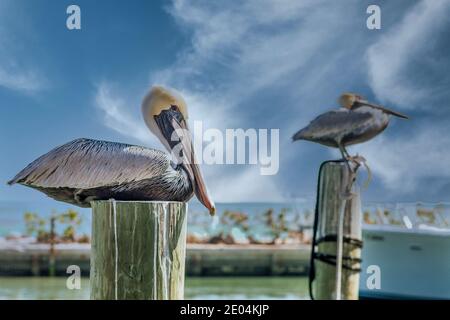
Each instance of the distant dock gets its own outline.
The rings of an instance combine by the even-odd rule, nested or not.
[[[240,245],[194,244],[188,244],[187,248],[186,275],[191,276],[284,276],[303,275],[307,274],[309,265],[310,245]],[[26,243],[11,241],[2,241],[0,245],[0,276],[46,276],[49,272],[49,244]],[[70,243],[72,244],[56,244],[55,269],[57,276],[66,276],[67,267],[71,265],[78,265],[83,276],[88,276],[90,268],[90,244]]]

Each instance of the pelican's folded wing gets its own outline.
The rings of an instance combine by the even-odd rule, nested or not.
[[[371,114],[367,112],[355,112],[344,109],[340,109],[327,112],[319,116],[310,122],[310,124],[298,132],[294,136],[294,140],[302,139],[309,140],[333,140],[350,132],[356,133],[364,129],[369,123],[372,118]]]
[[[156,150],[142,147],[119,143],[87,139],[77,139],[54,149],[35,160],[13,178],[8,184],[18,183],[34,187],[57,188],[77,188],[84,189],[114,185],[156,177],[164,173],[170,165],[170,159],[166,153]]]

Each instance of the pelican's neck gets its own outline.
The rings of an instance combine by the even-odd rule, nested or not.
[[[368,113],[372,116],[373,122],[373,124],[379,127],[386,127],[389,121],[389,115],[381,110],[365,105],[361,105],[361,106],[353,110],[354,112],[363,113]]]
[[[381,110],[374,108],[370,106],[365,105],[361,105],[357,107],[351,110],[355,112],[365,113],[369,113],[375,116],[378,116],[386,114]]]
[[[176,179],[176,183],[174,184],[180,193],[185,194],[188,199],[189,199],[193,196],[194,192],[194,184],[191,178],[189,173],[183,164],[177,164],[173,162],[171,162],[172,168],[174,169],[173,174],[174,172],[174,178]]]

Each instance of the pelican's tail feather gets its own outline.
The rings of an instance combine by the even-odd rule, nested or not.
[[[8,185],[12,185],[18,183],[20,183],[20,181],[22,177],[22,171],[18,173],[15,177],[8,181],[7,182]]]
[[[305,129],[307,128],[305,128],[300,130],[292,136],[292,140],[293,142],[299,140],[306,140],[307,136],[306,135],[306,131]]]

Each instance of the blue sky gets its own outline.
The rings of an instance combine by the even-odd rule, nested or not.
[[[255,0],[241,1],[138,1],[19,1],[1,0],[0,9],[0,180],[5,182],[32,160],[56,146],[78,137],[85,137],[133,143],[158,148],[163,148],[149,133],[140,117],[140,101],[152,83],[169,85],[181,91],[188,102],[191,120],[202,120],[206,128],[280,128],[280,172],[274,176],[261,176],[257,166],[205,165],[203,169],[213,198],[217,201],[276,201],[310,198],[314,195],[318,165],[325,160],[338,157],[338,152],[309,142],[291,144],[290,136],[319,113],[336,107],[337,96],[344,91],[355,91],[373,100],[412,116],[410,121],[395,120],[383,134],[369,143],[351,148],[350,152],[364,154],[374,174],[373,181],[363,195],[365,200],[386,201],[450,201],[450,154],[448,130],[450,123],[450,0],[388,1]],[[19,186],[10,187],[0,183],[0,200],[20,200],[39,201],[45,199],[44,194]],[[366,7],[374,3],[380,5],[382,12],[382,30],[367,30],[366,25]],[[70,31],[66,28],[66,7],[71,4],[79,4],[82,15],[82,30]]]

